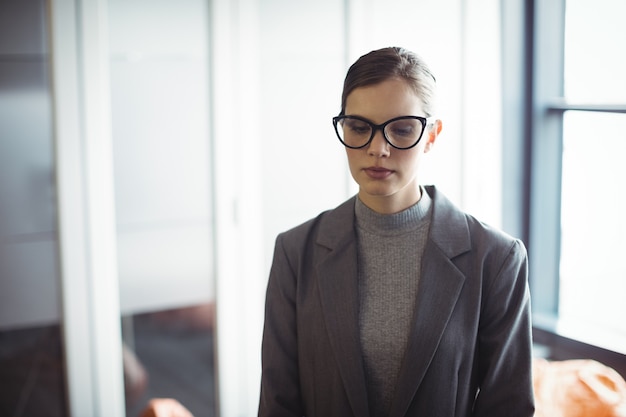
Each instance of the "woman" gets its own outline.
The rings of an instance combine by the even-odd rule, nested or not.
[[[532,416],[534,411],[531,374],[531,333],[526,250],[521,242],[487,226],[457,209],[436,187],[419,185],[418,170],[423,156],[431,150],[442,128],[442,122],[434,117],[435,79],[421,58],[402,48],[384,48],[360,57],[350,68],[345,78],[341,112],[333,121],[338,138],[345,146],[351,173],[359,188],[357,195],[336,208],[278,236],[267,291],[262,353],[262,377],[259,416],[377,417],[424,416]]]

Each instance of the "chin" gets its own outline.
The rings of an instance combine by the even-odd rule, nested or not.
[[[391,197],[396,194],[396,190],[393,190],[386,187],[385,188],[381,187],[360,187],[361,192],[372,197],[382,198],[387,197]]]

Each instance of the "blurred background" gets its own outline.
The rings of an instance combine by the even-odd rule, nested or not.
[[[621,0],[560,0],[551,2],[508,0],[0,0],[0,416],[138,416],[151,397],[174,397],[197,416],[254,416],[258,405],[264,294],[276,234],[335,206],[356,192],[330,121],[339,111],[343,78],[349,65],[362,54],[384,46],[403,46],[420,54],[431,65],[439,86],[439,116],[444,129],[422,172],[422,184],[436,183],[461,208],[523,240],[529,248],[535,329],[539,354],[549,357],[584,356],[598,358],[623,372],[626,367],[626,267],[618,260],[626,248],[623,190],[626,170],[621,160],[626,152],[626,53],[624,49],[626,6]]]

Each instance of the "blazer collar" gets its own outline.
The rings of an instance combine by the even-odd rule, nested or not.
[[[425,187],[433,201],[433,210],[430,230],[422,261],[421,278],[412,328],[391,407],[390,417],[399,417],[405,414],[429,366],[456,303],[465,279],[463,273],[456,268],[451,259],[471,249],[468,224],[464,214],[433,187]],[[358,323],[359,304],[357,274],[357,247],[354,226],[354,206],[356,197],[353,197],[329,213],[321,220],[317,243],[323,251],[317,267],[322,308],[331,343],[335,351],[340,374],[350,403],[356,416],[369,416]]]
[[[325,252],[317,266],[317,272],[322,309],[331,344],[335,352],[337,363],[344,387],[354,415],[369,417],[367,394],[361,349],[358,322],[359,307],[357,273],[357,252],[356,235],[354,229],[354,212],[355,196],[323,217],[317,242]]]
[[[433,214],[429,236],[422,259],[422,267],[412,329],[396,386],[389,417],[403,417],[419,387],[438,348],[441,338],[456,304],[466,277],[452,262],[453,258],[472,249],[466,216],[433,187],[426,187],[429,194],[433,199]]]
[[[433,201],[433,211],[429,239],[445,256],[451,259],[471,249],[471,245],[469,228],[465,214],[433,186],[425,186],[425,190],[431,197]]]
[[[433,186],[423,187],[433,200],[433,214],[429,236],[429,240],[450,259],[471,249],[469,230],[465,214]],[[320,227],[317,243],[332,250],[351,241],[355,242],[356,236],[354,230],[354,208],[356,195],[325,215]]]

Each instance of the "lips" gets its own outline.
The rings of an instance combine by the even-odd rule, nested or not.
[[[364,169],[365,173],[371,178],[376,179],[384,179],[393,174],[392,170],[381,167],[372,166]]]

